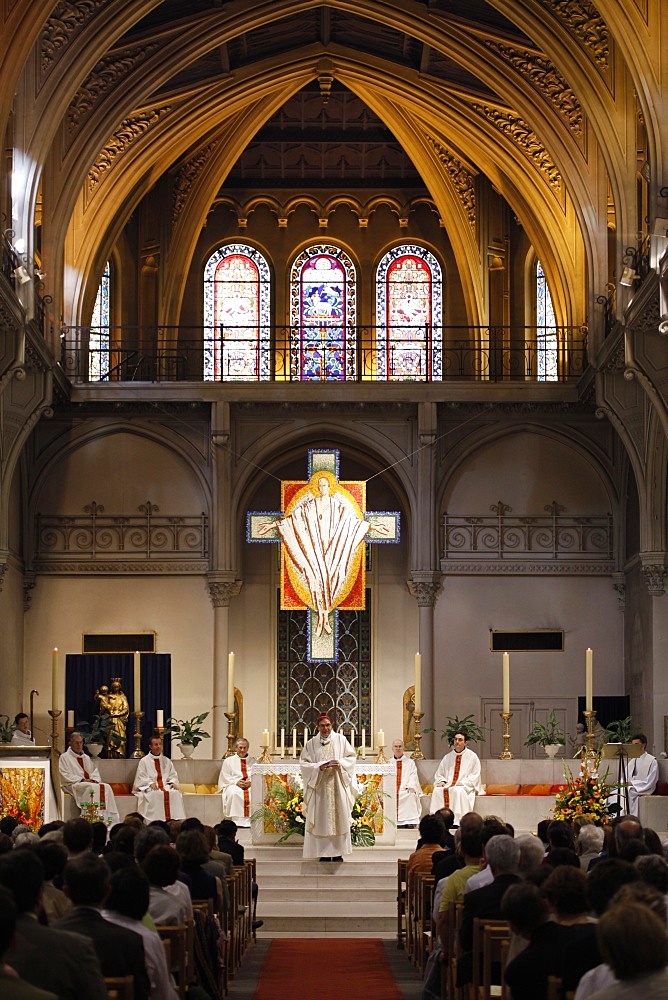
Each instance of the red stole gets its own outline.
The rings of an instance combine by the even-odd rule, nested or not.
[[[76,757],[82,769],[85,781],[92,781],[84,763],[83,755]],[[104,784],[100,783],[99,788],[100,789],[99,794],[100,805],[104,808],[106,804],[105,797],[105,788]]]
[[[457,754],[456,757],[453,778],[449,786],[443,789],[444,801],[444,808],[449,808],[450,805],[448,787],[458,784],[457,783],[459,776],[461,765],[462,754]]]
[[[244,787],[243,791],[244,811],[244,817],[248,817],[250,814],[250,790]],[[239,758],[240,766],[242,774],[242,778],[246,781],[248,778],[247,764],[245,758]]]
[[[154,759],[158,787],[163,793],[165,819],[166,821],[171,820],[170,801],[170,797],[169,790],[165,788],[162,776],[160,760],[159,757]]]
[[[402,777],[402,766],[403,762],[401,759],[395,760],[396,766],[396,777],[395,790],[396,794],[397,806],[398,806],[399,795]]]

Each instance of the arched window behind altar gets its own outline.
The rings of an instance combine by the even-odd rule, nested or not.
[[[270,271],[267,261],[257,249],[249,245],[234,243],[220,248],[213,253],[204,267],[204,380],[243,381],[269,380],[271,372],[270,298],[271,294]]]
[[[88,348],[89,354],[89,380],[98,381],[108,377],[110,364],[110,342],[111,310],[110,306],[111,296],[111,263],[107,261],[104,268],[98,289],[90,325]]]
[[[536,264],[535,284],[536,306],[536,329],[537,347],[536,370],[538,381],[558,380],[558,340],[554,309],[546,277],[541,262],[537,259]]]
[[[424,248],[414,244],[402,244],[390,250],[379,263],[376,276],[376,371],[378,379],[395,380],[433,380],[441,378],[442,342],[442,273],[440,264],[434,255]]]
[[[357,378],[356,275],[354,264],[343,250],[332,244],[313,244],[303,250],[293,262],[290,279],[290,378],[300,380],[344,380]]]

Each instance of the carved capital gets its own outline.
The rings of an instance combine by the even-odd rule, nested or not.
[[[32,592],[36,585],[36,581],[34,575],[24,578],[23,591],[23,604],[24,614],[30,610],[32,598]]]
[[[225,607],[229,607],[232,598],[238,596],[243,585],[243,581],[234,580],[229,581],[221,581],[209,582],[208,586],[210,599],[214,608]]]
[[[613,588],[616,592],[618,597],[618,607],[621,612],[625,612],[626,585],[625,580],[625,574],[621,573],[612,573]]]
[[[415,574],[406,582],[410,593],[417,601],[419,607],[434,607],[438,595],[442,587],[441,580],[441,575],[438,573],[427,573],[423,574]]]
[[[0,592],[2,592],[3,582],[3,578],[5,573],[7,569],[7,563],[5,558],[4,560],[0,561]]]
[[[658,563],[648,563],[643,565],[642,570],[643,578],[649,594],[654,597],[663,596],[665,593],[665,583],[668,570],[665,565]]]

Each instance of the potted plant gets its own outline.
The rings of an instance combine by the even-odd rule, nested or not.
[[[183,757],[190,757],[196,747],[203,739],[210,738],[210,734],[201,729],[202,724],[209,714],[208,710],[188,720],[180,720],[172,718],[167,719],[165,727],[177,740]]]
[[[630,716],[624,719],[614,720],[607,725],[604,732],[604,742],[609,743],[629,743],[632,737],[634,730]]]
[[[9,716],[3,713],[0,717],[0,744],[11,744],[12,738],[15,727]]]
[[[461,719],[457,716],[448,716],[445,720],[445,727],[441,734],[441,739],[445,738],[450,746],[452,744],[456,733],[463,732],[467,734],[469,742],[484,742],[484,731],[474,719],[472,714]],[[435,732],[435,727],[424,729],[424,733]]]
[[[526,737],[524,745],[527,746],[539,745],[543,747],[548,757],[554,758],[560,747],[565,745],[565,734],[558,721],[553,709],[549,715],[546,723],[544,724],[539,721],[535,721],[532,728]]]
[[[113,725],[110,715],[104,713],[93,716],[92,722],[85,720],[77,722],[75,729],[81,733],[84,744],[94,758],[98,757],[105,747],[110,746],[117,749],[120,745],[121,740]]]

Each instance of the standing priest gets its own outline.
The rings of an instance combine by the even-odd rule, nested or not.
[[[78,806],[92,801],[98,803],[99,819],[112,824],[119,822],[119,815],[113,792],[109,785],[101,782],[99,771],[92,761],[83,751],[83,738],[81,732],[73,731],[70,736],[68,750],[59,757],[59,775],[63,790],[71,794]]]
[[[162,753],[163,746],[160,737],[154,737],[149,741],[149,753],[141,759],[138,765],[133,787],[138,803],[138,811],[147,822],[155,820],[180,820],[186,818],[182,794],[178,789],[178,777],[173,762]]]
[[[482,795],[481,766],[478,756],[468,748],[468,734],[462,730],[454,734],[452,751],[442,759],[436,771],[430,806],[430,813],[434,813],[445,807],[449,807],[454,813],[456,823],[463,814],[473,811],[476,793]]]
[[[321,713],[318,719],[318,734],[308,741],[301,754],[300,761],[303,783],[305,826],[303,858],[341,862],[344,855],[352,853],[351,832],[351,814],[358,792],[355,774],[356,753],[345,737],[332,731],[332,723],[327,713]]]

